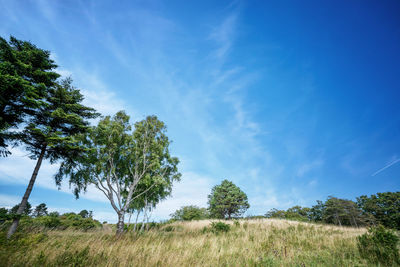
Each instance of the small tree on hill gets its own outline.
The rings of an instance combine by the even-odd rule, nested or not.
[[[212,191],[208,198],[209,209],[211,217],[220,218],[226,218],[230,219],[234,216],[239,216],[243,214],[250,206],[248,202],[247,195],[238,187],[232,182],[227,180],[223,180],[221,184],[213,187]]]
[[[46,204],[44,203],[42,203],[37,206],[36,207],[33,213],[33,216],[38,217],[44,216],[48,215],[47,208]]]

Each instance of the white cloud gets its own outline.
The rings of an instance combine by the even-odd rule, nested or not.
[[[219,59],[224,59],[229,52],[232,46],[233,40],[235,36],[236,31],[237,13],[233,12],[223,20],[221,24],[214,28],[209,37],[210,39],[215,41],[219,46],[214,52],[214,56]]]

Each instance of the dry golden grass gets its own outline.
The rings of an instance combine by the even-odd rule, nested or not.
[[[54,231],[47,232],[46,238],[39,234],[15,241],[17,245],[6,257],[2,256],[0,259],[4,261],[1,265],[8,266],[152,266],[367,266],[366,262],[361,259],[358,253],[356,243],[356,236],[363,234],[365,229],[321,225],[291,221],[271,219],[240,221],[240,227],[230,222],[232,230],[227,233],[216,234],[206,230],[212,221],[207,220],[188,222],[176,222],[157,230],[153,230],[139,234],[133,234],[129,233],[119,238],[108,230],[92,232]]]

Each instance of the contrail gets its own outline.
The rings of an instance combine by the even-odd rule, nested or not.
[[[390,163],[384,167],[380,169],[371,175],[372,176],[374,176],[378,174],[388,168],[399,162],[400,162],[400,158],[399,158],[395,160]]]

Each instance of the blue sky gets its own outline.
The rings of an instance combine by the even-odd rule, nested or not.
[[[265,214],[270,208],[287,208],[294,205],[313,205],[317,199],[324,200],[330,195],[351,199],[360,195],[400,190],[400,28],[400,3],[396,1],[247,1],[92,1],[0,1],[0,35],[7,38],[11,35],[23,40],[29,40],[39,47],[50,51],[58,64],[60,74],[72,77],[85,96],[85,103],[107,115],[123,109],[131,115],[132,122],[154,113],[167,124],[169,137],[174,141],[170,149],[181,161],[182,181],[174,186],[173,196],[159,205],[152,219],[165,219],[180,206],[192,204],[205,207],[210,189],[224,179],[230,179],[247,193],[251,207],[246,214]],[[46,162],[41,169],[30,200],[35,205],[44,202],[53,210],[67,211],[92,210],[99,220],[116,221],[114,212],[101,193],[92,188],[80,200],[75,200],[67,183],[58,192],[53,179],[57,166]],[[19,203],[34,165],[21,146],[9,158],[0,158],[0,205],[9,207]]]

